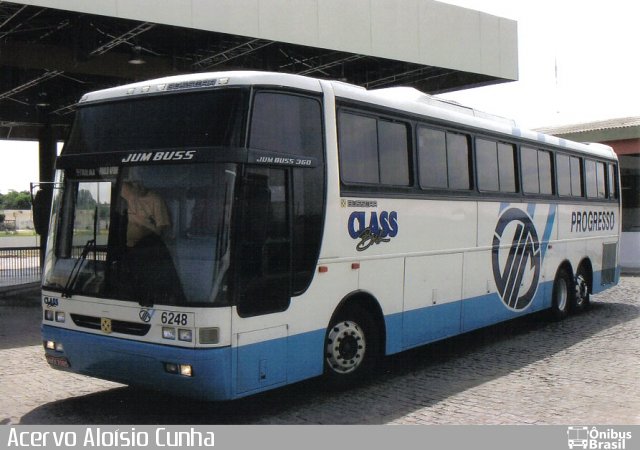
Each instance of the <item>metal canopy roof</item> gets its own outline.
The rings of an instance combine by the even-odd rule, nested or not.
[[[128,83],[133,81],[180,73],[241,69],[265,70],[300,74],[323,78],[339,79],[370,88],[388,87],[398,85],[411,86],[431,94],[514,79],[518,76],[500,76],[464,70],[378,56],[336,48],[324,48],[258,37],[133,20],[125,18],[48,8],[31,4],[0,1],[0,139],[37,139],[39,131],[46,125],[51,125],[57,139],[64,139],[73,116],[76,102],[86,92]],[[515,26],[507,32],[498,30],[498,41],[515,41]],[[506,72],[517,73],[517,49],[515,61],[501,64],[510,66]]]

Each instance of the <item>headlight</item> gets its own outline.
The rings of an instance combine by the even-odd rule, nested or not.
[[[64,350],[62,343],[51,341],[44,341],[44,345],[46,349],[51,350],[53,350],[59,352],[63,352]]]
[[[178,374],[187,377],[193,377],[193,370],[191,365],[187,364],[168,363],[164,363],[164,368],[167,373],[174,374]]]
[[[176,329],[171,327],[163,327],[162,330],[162,337],[165,339],[175,340],[176,338]]]
[[[184,376],[191,377],[193,373],[192,372],[192,365],[182,364],[178,367],[180,367],[180,375]]]
[[[178,338],[180,341],[191,342],[192,342],[193,338],[193,331],[189,329],[179,329],[178,332]]]

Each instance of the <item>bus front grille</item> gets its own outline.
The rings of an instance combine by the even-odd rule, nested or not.
[[[151,328],[151,324],[146,324],[115,320],[111,320],[111,332],[131,335],[140,336],[145,336]],[[76,314],[71,314],[71,317],[75,325],[79,327],[97,330],[101,330],[101,324],[102,318],[98,317],[88,316]]]

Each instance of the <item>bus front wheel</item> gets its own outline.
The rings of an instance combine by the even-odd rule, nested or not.
[[[354,307],[338,313],[327,330],[325,341],[325,374],[330,383],[337,387],[349,386],[371,374],[372,370],[375,366],[379,350],[379,344],[376,336],[374,322],[367,313],[358,308]]]

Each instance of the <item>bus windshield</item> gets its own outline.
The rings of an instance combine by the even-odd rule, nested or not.
[[[101,167],[93,169],[67,169],[64,173],[64,181],[54,197],[53,226],[43,281],[45,287],[67,295],[76,294],[135,301],[143,305],[216,305],[225,303],[226,277],[230,257],[229,232],[237,165],[224,163],[178,164],[121,167]]]
[[[70,137],[63,151],[65,155],[92,153],[126,152],[156,149],[199,147],[235,147],[242,146],[248,101],[248,93],[243,88],[173,95],[154,96],[87,105],[79,107]]]

